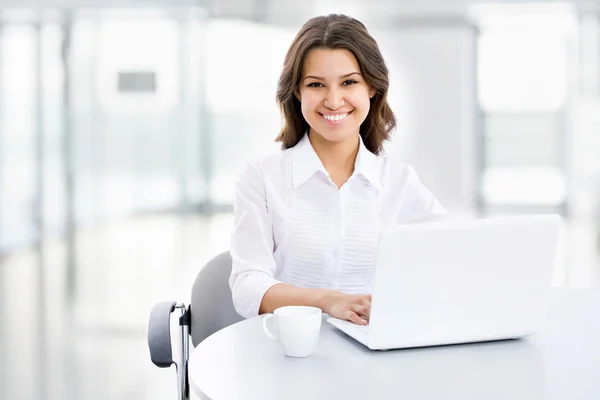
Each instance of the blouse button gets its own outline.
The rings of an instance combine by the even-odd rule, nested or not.
[[[291,207],[292,203],[292,202],[290,199],[287,204],[288,204],[288,207]]]
[[[292,190],[290,189],[288,189],[287,194],[290,195],[292,194]]]

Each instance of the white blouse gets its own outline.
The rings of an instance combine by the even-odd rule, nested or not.
[[[229,282],[232,292],[234,306],[240,315],[247,318],[258,315],[259,307],[265,292],[276,283],[286,283],[301,287],[329,288],[352,294],[370,293],[379,232],[382,226],[445,218],[449,214],[421,183],[412,167],[383,156],[376,156],[365,147],[361,139],[353,174],[339,190],[330,178],[306,135],[296,146],[254,162],[248,163],[236,184],[236,197],[234,207],[234,228],[230,245],[233,267]]]

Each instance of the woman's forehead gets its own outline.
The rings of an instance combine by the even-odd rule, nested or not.
[[[303,65],[303,77],[310,75],[325,78],[338,78],[351,73],[356,72],[360,73],[360,69],[357,61],[352,52],[344,49],[313,49],[305,57]]]

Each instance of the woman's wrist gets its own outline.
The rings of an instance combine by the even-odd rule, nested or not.
[[[334,290],[324,289],[320,289],[316,296],[315,302],[315,306],[321,309],[325,313],[329,313],[329,305],[331,298],[335,295],[340,293]]]
[[[315,295],[314,304],[315,306],[319,308],[324,312],[326,312],[325,309],[325,303],[326,303],[325,299],[327,295],[327,290],[323,289],[322,290],[318,290]]]

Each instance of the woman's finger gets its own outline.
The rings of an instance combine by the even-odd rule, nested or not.
[[[348,311],[347,318],[345,319],[349,320],[349,321],[359,325],[366,325],[367,323],[367,321],[359,316],[359,315],[352,311]]]
[[[362,317],[367,319],[367,321],[370,317],[370,309],[371,309],[370,305],[364,305],[356,304],[352,309],[355,313]]]

